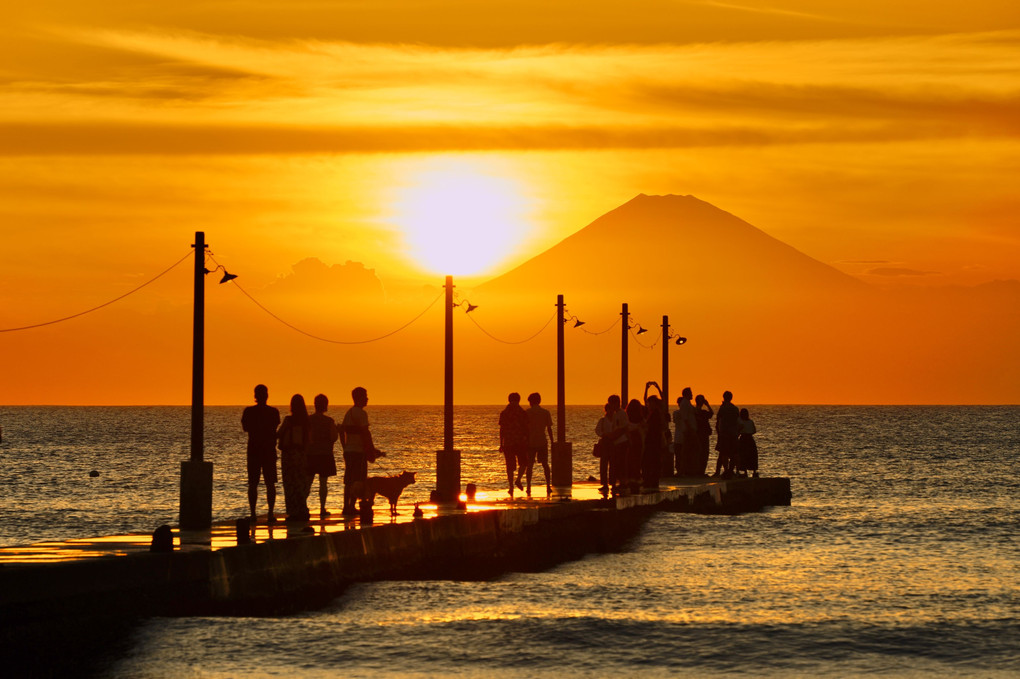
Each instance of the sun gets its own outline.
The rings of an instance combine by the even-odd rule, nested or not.
[[[422,268],[434,273],[449,275],[476,275],[490,271],[515,253],[530,232],[528,217],[531,207],[520,182],[506,165],[491,159],[444,157],[419,160],[408,168],[392,204],[394,215],[392,221],[401,231],[408,256]]]

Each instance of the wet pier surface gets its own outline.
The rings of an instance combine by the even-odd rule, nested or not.
[[[414,517],[414,506],[401,504],[391,518],[387,503],[377,500],[372,518],[313,515],[310,521],[267,524],[264,516],[239,538],[236,522],[215,523],[208,531],[173,531],[173,552],[150,552],[151,534],[134,534],[0,548],[0,660],[7,667],[31,667],[33,676],[58,675],[72,668],[81,676],[97,652],[121,644],[134,621],[153,616],[204,615],[280,615],[325,605],[353,583],[388,579],[483,579],[514,571],[537,571],[589,554],[623,549],[655,511],[737,514],[791,502],[790,479],[665,479],[658,490],[603,498],[596,484],[580,484],[510,501],[505,491],[482,491],[462,506],[421,505],[422,516]],[[69,645],[61,656],[46,656],[54,637]]]

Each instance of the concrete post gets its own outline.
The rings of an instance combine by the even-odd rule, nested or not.
[[[565,440],[565,354],[564,331],[564,299],[562,294],[557,299],[557,437],[552,446],[551,473],[553,486],[560,487],[572,487],[572,445]]]
[[[628,304],[623,302],[622,307],[621,360],[621,407],[625,409],[629,400],[628,395],[628,384],[629,380],[628,367],[628,346],[629,324],[629,317]]]
[[[195,251],[194,279],[192,395],[191,422],[191,448],[190,459],[181,463],[179,520],[181,530],[205,530],[210,528],[212,520],[212,482],[213,474],[212,463],[204,461],[204,298],[206,242],[203,232],[196,232],[194,245]]]
[[[662,374],[660,387],[662,392],[662,398],[668,409],[670,403],[669,398],[669,356],[668,352],[669,346],[669,324],[668,315],[662,316],[662,333],[661,337],[662,347]]]

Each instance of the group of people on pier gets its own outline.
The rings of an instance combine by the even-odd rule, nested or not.
[[[281,421],[279,411],[268,404],[268,388],[260,383],[254,390],[256,405],[245,408],[241,421],[243,430],[248,434],[247,457],[248,500],[253,525],[257,515],[258,486],[261,479],[265,483],[268,508],[267,522],[276,523],[275,508],[277,473],[277,451],[279,447],[287,521],[307,521],[310,517],[308,501],[315,475],[319,477],[320,517],[327,517],[328,478],[338,473],[334,450],[335,443],[339,440],[343,449],[344,473],[344,497],[342,515],[356,514],[355,484],[366,482],[368,464],[384,454],[374,447],[365,408],[368,402],[367,390],[359,386],[352,391],[353,406],[348,410],[339,426],[326,414],[329,402],[324,394],[314,397],[314,413],[309,415],[303,395],[295,393],[290,402],[290,413]]]
[[[732,392],[726,391],[716,414],[702,394],[693,397],[690,387],[684,388],[671,418],[657,383],[653,381],[646,383],[643,402],[633,398],[624,408],[619,395],[610,395],[604,407],[604,414],[596,426],[597,441],[594,453],[600,460],[600,490],[605,494],[659,487],[659,476],[704,477],[710,456],[711,418],[716,416],[717,456],[714,477],[758,476],[758,452],[754,436],[756,428],[746,409],[738,409],[732,402]],[[670,418],[675,427],[675,435],[671,435],[669,425]]]

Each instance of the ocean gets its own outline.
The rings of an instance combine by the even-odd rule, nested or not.
[[[749,406],[756,423],[763,475],[792,478],[793,505],[735,517],[656,513],[626,549],[562,564],[546,572],[509,574],[494,580],[385,582],[356,585],[323,609],[283,617],[155,619],[142,623],[103,670],[110,677],[260,677],[393,676],[530,677],[550,672],[562,677],[640,676],[1011,677],[1020,676],[1020,494],[1020,407],[873,407]],[[190,415],[187,407],[1,407],[0,546],[155,529],[157,525],[176,522],[180,460],[188,458]],[[368,407],[376,444],[387,453],[372,473],[417,472],[417,483],[404,492],[408,504],[426,499],[434,484],[434,450],[442,446],[442,407]],[[209,407],[206,412],[206,459],[215,463],[214,519],[245,516],[244,437],[239,425],[241,407]],[[501,406],[457,407],[455,444],[462,452],[462,480],[497,493],[505,483],[495,424]],[[574,443],[574,473],[577,483],[598,472],[590,452],[601,406],[567,408],[567,438]],[[336,507],[340,488],[334,484],[329,505]]]

